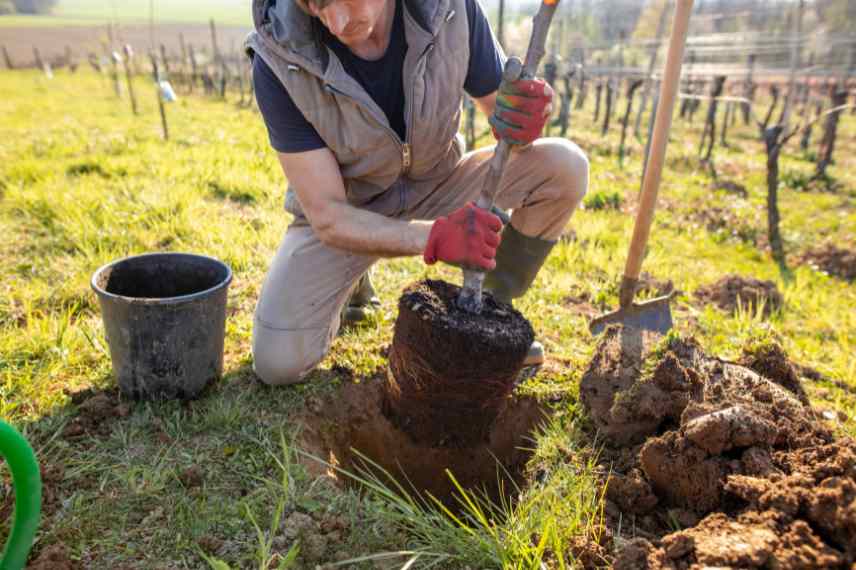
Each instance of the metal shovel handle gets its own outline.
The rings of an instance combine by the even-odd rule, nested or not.
[[[560,0],[542,0],[540,7],[533,19],[533,28],[524,63],[515,57],[508,58],[503,73],[503,80],[507,82],[534,78],[541,61],[546,52],[546,42],[550,25]],[[500,140],[496,146],[485,177],[481,193],[475,205],[488,211],[493,207],[495,197],[512,148],[505,140]],[[464,269],[464,283],[457,302],[458,307],[470,313],[479,314],[482,308],[482,292],[485,273],[480,270]]]

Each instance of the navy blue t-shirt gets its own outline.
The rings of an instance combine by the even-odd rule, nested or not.
[[[393,22],[390,43],[384,55],[379,60],[369,61],[359,58],[322,26],[322,40],[340,59],[346,72],[360,84],[385,113],[393,130],[405,141],[403,64],[407,49],[404,25],[402,0],[396,0],[396,11]],[[288,92],[270,68],[259,56],[253,61],[253,76],[256,98],[267,128],[272,147],[279,152],[294,153],[323,148],[327,146],[312,125],[308,122],[293,101]],[[487,20],[477,0],[465,0],[469,26],[470,57],[464,88],[469,95],[476,98],[485,96],[496,91],[501,81],[503,58],[501,50],[494,39]]]

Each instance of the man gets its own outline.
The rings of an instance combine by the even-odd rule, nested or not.
[[[379,258],[422,255],[426,263],[442,262],[488,270],[485,288],[506,303],[526,292],[588,187],[588,161],[579,148],[565,139],[538,139],[551,107],[552,91],[541,79],[500,84],[504,57],[476,0],[254,0],[255,31],[246,42],[253,59],[257,101],[289,185],[285,208],[295,215],[273,260],[256,309],[253,337],[254,369],[265,383],[283,385],[301,381],[326,354],[339,326],[341,311],[358,281]],[[464,154],[458,133],[462,97],[465,90],[491,119],[495,135],[521,147],[512,154],[499,188],[497,206],[514,211],[504,231],[498,216],[475,207],[492,149]],[[544,360],[535,349],[532,361]]]

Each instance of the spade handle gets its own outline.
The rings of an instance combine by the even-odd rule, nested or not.
[[[547,37],[552,20],[560,0],[542,0],[540,7],[533,19],[533,28],[524,63],[513,57],[507,61],[503,74],[503,80],[510,82],[521,78],[526,79],[534,78],[541,60],[545,54]],[[495,196],[499,188],[500,182],[511,151],[510,145],[504,140],[500,140],[489,163],[489,167],[483,184],[482,191],[476,203],[479,208],[489,210],[493,207]],[[479,315],[482,307],[482,291],[485,273],[479,270],[464,269],[464,280],[462,290],[456,304],[464,310]]]
[[[651,150],[643,181],[639,207],[620,291],[620,306],[624,307],[632,303],[640,273],[653,219],[659,189],[674,106],[679,84],[689,21],[693,5],[693,0],[677,0],[667,58],[664,66],[658,105],[651,143]]]

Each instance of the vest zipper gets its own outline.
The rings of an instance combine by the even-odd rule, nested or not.
[[[410,167],[412,159],[411,154],[411,147],[410,143],[406,142],[402,144],[402,160],[403,168],[402,173],[406,174]]]
[[[410,97],[408,97],[408,104],[405,119],[405,123],[407,130],[404,142],[389,124],[389,120],[385,117],[379,118],[372,108],[364,105],[355,97],[335,87],[331,84],[326,84],[326,88],[343,96],[348,97],[355,101],[361,106],[370,111],[378,122],[390,135],[395,144],[401,149],[402,161],[402,165],[400,176],[406,175],[409,171],[412,165],[412,146],[411,139],[413,130],[408,119],[412,120],[413,112],[415,84],[411,88]],[[434,43],[432,42],[427,45],[417,61],[418,66],[434,48]],[[448,22],[455,14],[454,9],[447,14],[443,24]],[[405,16],[409,18],[409,14],[405,11]]]
[[[398,146],[401,151],[402,157],[402,174],[409,169],[411,161],[411,150],[410,145],[402,141],[398,134],[389,126],[387,117],[382,118],[377,115],[372,108],[363,104],[355,97],[328,83],[326,87],[328,90],[353,100],[359,105],[370,112],[374,116],[376,120],[387,132],[394,143]]]

